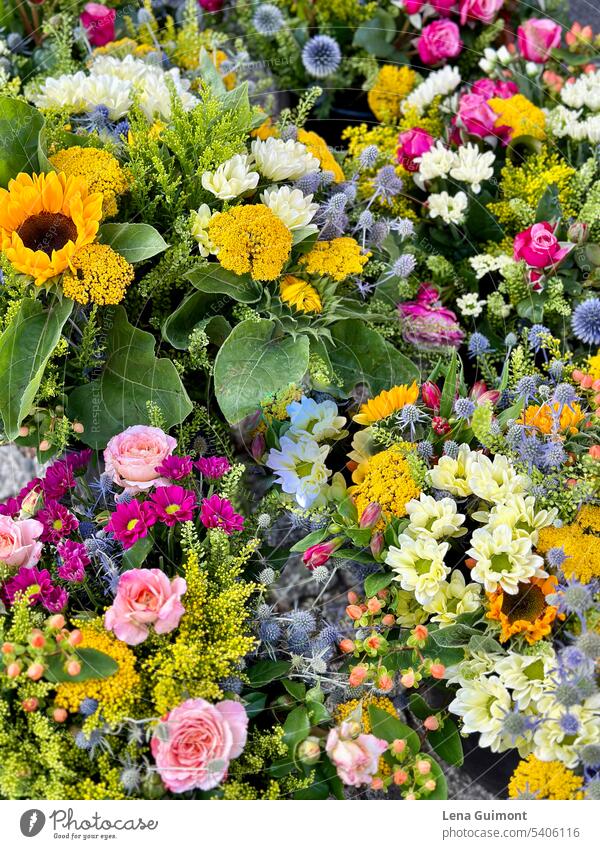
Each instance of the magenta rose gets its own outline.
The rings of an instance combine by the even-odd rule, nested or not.
[[[344,784],[355,787],[371,783],[373,775],[377,772],[379,758],[387,749],[387,743],[371,734],[355,733],[354,727],[357,723],[345,722],[339,726],[331,729],[328,736],[326,746],[326,752],[337,771],[338,776]]]
[[[486,101],[483,97],[472,93],[462,94],[459,102],[459,106],[456,118],[456,123],[471,135],[482,138],[498,135],[498,129],[495,125],[498,118],[497,114]]]
[[[562,248],[554,234],[552,226],[547,222],[541,222],[533,225],[515,236],[513,246],[513,257],[516,261],[523,260],[531,267],[539,269],[557,265],[568,253],[568,248]]]
[[[463,46],[457,24],[447,19],[436,20],[424,27],[417,42],[417,48],[421,61],[427,65],[435,65],[446,59],[458,56]]]
[[[38,563],[42,550],[42,544],[38,540],[44,530],[43,524],[34,519],[14,520],[10,516],[0,515],[0,561],[8,566],[21,567],[31,567]]]
[[[398,134],[397,160],[407,171],[416,172],[419,166],[417,160],[426,152],[430,150],[434,143],[434,139],[428,132],[421,128],[417,127]]]
[[[561,26],[546,18],[531,18],[518,27],[517,34],[517,41],[519,52],[525,60],[537,63],[546,63],[553,49],[560,46],[561,38]]]
[[[471,94],[479,96],[486,100],[497,97],[504,99],[510,98],[514,95],[519,93],[518,87],[513,81],[493,80],[489,78],[481,78],[473,83],[471,90]]]
[[[460,18],[461,25],[463,25],[469,20],[476,20],[489,25],[496,17],[505,0],[460,0],[459,4]]]
[[[123,573],[119,579],[116,596],[112,605],[105,613],[104,624],[107,630],[112,630],[119,639],[130,645],[138,645],[148,637],[151,624],[157,634],[169,633],[177,627],[185,609],[179,600],[187,588],[186,581],[180,577],[176,577],[171,580],[159,569],[132,569]]]
[[[84,8],[80,16],[80,21],[86,32],[87,37],[91,45],[95,47],[100,47],[114,40],[115,36],[115,23],[116,13],[114,9],[110,9],[103,5],[98,3],[87,3]]]
[[[456,0],[431,0],[431,4],[435,11],[441,16],[446,17],[450,15],[456,6]]]
[[[404,0],[403,5],[403,9],[408,16],[413,15],[419,13],[425,4],[425,0]]]
[[[422,283],[420,287],[415,300],[399,303],[398,308],[402,325],[404,339],[411,344],[430,350],[448,347],[459,347],[464,337],[464,333],[459,326],[456,314],[441,304],[438,289],[426,283]]]
[[[246,743],[248,719],[245,709],[239,702],[227,700],[213,705],[201,698],[189,699],[170,711],[157,727],[151,741],[151,750],[164,785],[173,793],[182,793],[196,789],[206,791],[215,787],[225,779],[230,760],[240,757]]]
[[[165,485],[169,482],[159,474],[157,469],[172,453],[177,443],[175,439],[165,433],[159,428],[142,425],[136,425],[130,427],[110,440],[104,452],[105,470],[117,484],[133,495],[156,485]]]

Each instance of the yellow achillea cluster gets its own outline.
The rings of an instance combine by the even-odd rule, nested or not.
[[[332,172],[334,176],[334,183],[342,182],[345,178],[344,172],[332,153],[324,139],[315,132],[302,129],[298,129],[297,140],[306,146],[309,152],[319,160],[322,170]]]
[[[545,115],[543,111],[532,103],[523,94],[517,94],[505,99],[499,97],[493,98],[487,101],[498,117],[495,124],[496,127],[511,127],[511,140],[522,136],[529,136],[543,141],[546,137],[545,128]]]
[[[309,253],[300,258],[300,262],[308,273],[320,276],[328,276],[339,283],[353,274],[360,274],[369,257],[369,254],[362,254],[360,246],[356,240],[351,237],[341,237],[328,241],[318,241]]]
[[[415,85],[416,73],[409,66],[383,65],[380,69],[373,86],[368,93],[368,104],[374,114],[379,121],[392,121],[398,119],[401,113],[400,108],[402,100],[407,96]]]
[[[119,668],[113,675],[100,679],[91,679],[80,682],[67,682],[59,684],[56,691],[55,705],[74,713],[78,712],[81,702],[86,698],[96,699],[99,703],[98,713],[103,715],[108,722],[117,722],[128,716],[134,716],[141,705],[140,677],[135,667],[135,656],[125,643],[117,639],[105,630],[102,619],[96,619],[91,621],[82,621],[74,623],[81,631],[83,640],[79,647],[97,649],[115,660]]]
[[[134,280],[134,269],[122,256],[114,251],[110,246],[96,243],[82,247],[71,262],[71,269],[65,272],[62,279],[62,286],[65,296],[85,305],[90,302],[100,305],[117,304],[123,299],[127,288]]]
[[[304,313],[321,313],[323,308],[321,298],[317,290],[309,283],[291,275],[286,275],[280,284],[280,297],[287,304]]]
[[[398,447],[392,447],[371,457],[354,472],[353,479],[357,485],[350,490],[357,508],[359,518],[370,503],[377,501],[386,517],[402,517],[406,515],[406,505],[408,501],[419,496],[420,490],[412,476],[409,464]]]
[[[581,509],[573,523],[559,528],[552,526],[542,529],[539,533],[537,548],[542,554],[546,554],[551,548],[562,548],[567,558],[561,568],[567,578],[574,578],[583,583],[589,583],[595,578],[600,577],[600,506],[586,505]]]
[[[130,178],[115,157],[105,150],[89,147],[73,146],[66,149],[59,151],[50,157],[50,161],[57,170],[63,172],[68,176],[81,177],[85,179],[89,192],[101,192],[103,196],[102,212],[104,218],[114,217],[118,211],[117,198],[126,192],[130,184]]]
[[[211,220],[208,227],[209,237],[217,249],[218,260],[223,267],[239,275],[249,273],[254,280],[265,281],[273,280],[279,277],[290,254],[292,243],[292,236],[290,231],[276,215],[266,206],[262,204],[236,206],[225,212],[215,215]]]
[[[302,389],[295,384],[292,384],[261,400],[261,407],[263,415],[267,422],[276,421],[283,421],[288,418],[287,407],[294,401],[299,401],[302,396]]]
[[[594,380],[600,379],[600,351],[595,355],[588,357],[588,372]]]
[[[534,755],[530,755],[526,760],[522,760],[515,769],[509,782],[509,798],[518,799],[524,796],[528,798],[532,795],[539,800],[579,800],[583,799],[582,785],[584,780],[559,761],[544,762],[537,759]]]
[[[524,410],[518,422],[545,434],[549,434],[557,430],[573,433],[577,432],[579,424],[585,417],[580,405],[573,403],[570,408],[563,404],[562,411],[558,403],[551,405],[547,404],[538,405],[530,405]]]

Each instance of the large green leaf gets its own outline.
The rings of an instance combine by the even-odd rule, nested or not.
[[[248,319],[237,325],[219,350],[215,362],[214,373],[215,393],[222,412],[230,423],[236,423],[257,410],[262,400],[293,383],[300,383],[308,367],[309,345],[307,337],[275,336],[275,324],[268,320],[256,320]]]
[[[29,411],[39,388],[48,359],[59,341],[62,329],[72,310],[73,302],[67,299],[56,301],[46,310],[39,300],[24,299],[18,311],[0,337],[0,410],[7,438],[14,439],[18,434],[19,426]]]
[[[199,265],[185,275],[195,288],[202,292],[210,294],[223,294],[239,302],[246,303],[255,303],[261,296],[261,287],[248,274],[238,275],[224,268],[217,262]]]
[[[369,328],[360,320],[355,319],[337,323],[332,329],[333,344],[329,349],[330,358],[334,369],[343,379],[345,392],[349,392],[360,382],[368,383],[372,396],[397,384],[409,384],[419,379],[419,371],[416,365],[398,351],[376,331]]]
[[[169,428],[183,421],[192,410],[192,405],[175,367],[169,358],[156,358],[154,351],[155,339],[151,334],[140,330],[131,325],[123,308],[115,307],[112,325],[108,333],[106,345],[106,361],[100,377],[88,384],[78,387],[70,396],[68,406],[69,416],[83,422],[84,430],[80,438],[87,444],[95,448],[103,448],[111,437],[132,425],[148,422],[147,402],[152,402],[160,408],[166,427]]]
[[[111,247],[131,264],[144,261],[166,250],[168,245],[158,231],[150,225],[142,223],[107,223],[100,227],[98,235],[99,241]]]
[[[277,661],[261,660],[251,666],[246,672],[250,686],[256,688],[261,687],[279,678],[286,676],[290,669],[291,665],[288,661]]]
[[[25,102],[6,96],[0,96],[0,186],[6,187],[10,179],[15,177],[20,171],[30,173],[38,169],[38,136],[44,122],[43,117],[39,111]]]
[[[433,749],[443,760],[452,765],[458,767],[462,766],[464,759],[462,744],[460,736],[456,725],[453,720],[448,717],[444,720],[443,727],[433,732],[429,733],[427,739]]]
[[[231,327],[228,321],[221,315],[215,315],[212,303],[218,301],[215,297],[200,291],[195,291],[186,297],[173,313],[167,317],[162,328],[163,338],[176,348],[180,350],[187,350],[189,342],[189,337],[193,330],[197,328],[204,329],[211,341],[218,345],[223,343],[231,331]]]
[[[83,648],[75,651],[76,659],[81,663],[81,670],[77,676],[69,676],[64,667],[64,658],[60,655],[52,655],[47,660],[47,667],[44,677],[51,682],[79,682],[94,679],[103,679],[117,672],[118,664],[112,657],[98,650],[90,648]]]
[[[420,741],[416,732],[407,725],[386,711],[373,705],[369,705],[368,712],[371,725],[371,731],[373,735],[390,743],[397,739],[404,739],[414,755],[420,750]]]

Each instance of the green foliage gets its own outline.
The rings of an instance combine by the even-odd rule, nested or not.
[[[6,187],[10,179],[15,177],[19,172],[31,173],[37,169],[38,163],[37,149],[38,145],[38,135],[43,125],[43,117],[39,111],[22,100],[6,96],[0,96],[0,186]]]
[[[151,258],[166,250],[168,245],[157,230],[148,224],[140,223],[107,223],[100,227],[98,235],[99,241],[112,247],[114,251],[120,254],[130,263],[138,263]]]

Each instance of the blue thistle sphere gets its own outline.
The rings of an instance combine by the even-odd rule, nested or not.
[[[308,40],[302,51],[302,60],[304,67],[308,74],[318,79],[328,77],[337,71],[340,65],[342,57],[340,48],[336,40],[326,35],[316,35]]]
[[[281,638],[281,629],[278,623],[272,620],[268,620],[262,622],[259,628],[259,636],[262,641],[268,643],[275,643]]]
[[[600,298],[590,298],[577,306],[572,317],[572,325],[573,331],[576,337],[585,344],[597,346],[600,345]]]
[[[252,19],[252,24],[259,34],[263,36],[270,37],[275,35],[280,31],[284,24],[284,18],[282,13],[279,8],[269,3],[259,5]]]
[[[475,357],[482,356],[492,351],[488,338],[480,332],[475,332],[471,334],[468,347],[470,357]]]

